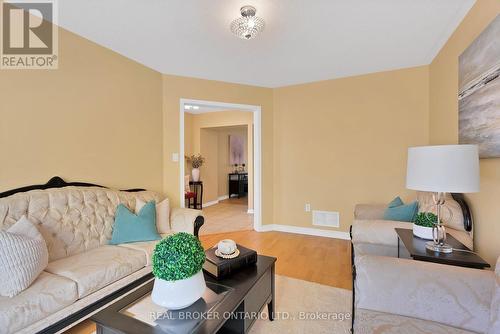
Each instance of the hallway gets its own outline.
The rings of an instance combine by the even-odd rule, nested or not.
[[[237,199],[239,198],[233,198],[221,201],[217,204],[203,209],[203,214],[205,218],[205,222],[200,231],[200,235],[204,235],[238,231],[249,230],[253,230],[253,214],[247,213],[247,197]]]

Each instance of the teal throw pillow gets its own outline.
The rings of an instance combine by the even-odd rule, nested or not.
[[[391,208],[399,206],[404,205],[404,203],[398,195],[397,197],[392,200],[388,205],[388,206],[386,207]]]
[[[399,197],[398,197],[392,201],[385,210],[383,219],[386,220],[398,221],[407,222],[413,222],[417,214],[418,210],[418,202],[416,201],[408,204],[404,204]],[[400,199],[398,200],[401,201],[401,205],[395,205],[396,199]]]
[[[112,237],[109,244],[113,245],[127,243],[145,241],[160,240],[161,238],[157,231],[156,224],[156,206],[154,201],[150,201],[142,207],[137,215],[132,212],[123,204],[118,204],[115,215],[115,222],[113,228]]]

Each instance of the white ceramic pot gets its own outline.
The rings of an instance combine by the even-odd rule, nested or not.
[[[200,179],[200,169],[198,168],[193,168],[192,171],[192,178],[194,182],[198,182]]]
[[[429,240],[433,240],[433,228],[429,227],[425,227],[414,224],[413,225],[413,234],[418,237],[424,239]]]
[[[153,303],[171,310],[175,310],[185,308],[191,305],[200,298],[201,298],[206,289],[206,285],[202,269],[198,273],[186,279],[175,281],[167,281],[156,277],[151,295]]]

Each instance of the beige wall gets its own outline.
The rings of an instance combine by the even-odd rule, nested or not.
[[[185,156],[190,156],[199,153],[199,148],[197,152],[194,150],[194,146],[193,139],[194,141],[193,128],[193,118],[195,115],[188,113],[184,113],[184,146]],[[184,158],[185,168],[185,174],[190,174],[192,166]]]
[[[205,157],[205,164],[200,168],[201,179],[204,184],[204,197],[203,199],[204,203],[217,200],[218,194],[218,156],[219,152],[218,139],[218,131],[211,129],[200,129],[199,133],[200,139],[200,148],[199,152]]]
[[[0,149],[1,155],[0,180],[0,191],[29,184],[45,183],[51,176],[58,175],[69,181],[88,181],[119,188],[142,187],[162,191],[162,78],[160,74],[98,45],[64,30],[59,29],[59,70],[0,70]]]
[[[262,224],[274,224],[273,200],[275,195],[273,191],[274,168],[273,117],[273,89],[191,78],[163,75],[163,136],[164,154],[169,158],[172,153],[179,152],[179,101],[183,98],[254,105],[262,106]],[[179,162],[174,162],[167,158],[164,162],[164,192],[171,198],[174,205],[179,205],[179,175],[180,171]]]
[[[227,194],[227,174],[223,179],[222,175],[231,169],[223,163],[224,159],[228,165],[228,151],[222,149],[223,142],[219,142],[225,140],[227,145],[227,140],[220,136],[223,133],[229,134],[234,132],[234,126],[242,125],[246,127],[252,128],[253,120],[253,113],[244,111],[220,111],[198,114],[184,113],[185,117],[185,130],[184,134],[185,144],[185,155],[201,154],[205,155],[202,145],[203,141],[208,138],[201,136],[203,129],[210,129],[215,130],[219,133],[215,142],[218,146],[216,164],[206,162],[204,166],[200,169],[201,173],[201,178],[204,182],[204,203],[215,201],[220,197]],[[247,167],[249,179],[248,207],[253,209],[253,154],[247,157]],[[249,151],[253,153],[253,131],[245,132],[246,140],[246,146],[245,153]],[[185,173],[190,173],[191,169],[190,163],[185,162]],[[217,178],[209,180],[207,175],[214,176],[212,169],[217,172]],[[215,152],[210,145],[204,148],[210,152]],[[218,191],[224,187],[226,191],[220,195]]]
[[[340,231],[347,231],[352,222],[354,205],[363,202],[373,202],[388,203],[396,194],[414,198],[414,193],[405,190],[406,159],[408,146],[428,144],[428,67],[419,67],[274,89],[275,154],[277,158],[274,186],[276,196],[274,205],[276,222],[282,224],[312,227],[311,214],[304,211],[304,205],[309,202],[314,210],[340,211]]]
[[[458,142],[458,57],[500,12],[500,2],[496,0],[478,0],[474,6],[439,53],[430,66],[430,143],[435,144],[449,144]],[[481,188],[479,193],[468,195],[475,220],[475,247],[479,252],[489,263],[494,264],[496,259],[500,254],[500,207],[498,203],[500,196],[500,159],[482,159],[480,163],[481,169]]]

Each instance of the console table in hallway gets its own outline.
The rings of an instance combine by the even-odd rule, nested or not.
[[[228,174],[228,194],[229,198],[233,195],[237,195],[238,198],[246,196],[248,192],[248,173],[232,173]]]

